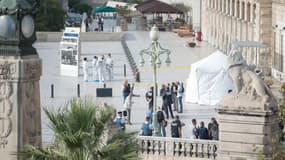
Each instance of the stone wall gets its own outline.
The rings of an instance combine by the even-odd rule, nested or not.
[[[267,72],[270,70],[271,63],[270,59],[271,59],[270,49],[271,45],[272,23],[272,0],[256,0],[258,1],[250,0],[204,0],[202,5],[202,25],[203,39],[206,39],[210,44],[219,49],[225,52],[228,52],[232,46],[230,44],[234,41],[255,41],[259,42],[268,46],[268,49],[258,49],[256,52],[254,48],[243,48],[243,55],[249,64],[254,64],[263,69]]]
[[[86,32],[84,33],[80,33],[80,38],[82,42],[102,41],[121,41],[121,38],[123,34],[122,32],[107,33],[95,32]],[[61,32],[37,32],[37,42],[60,42],[63,33]]]

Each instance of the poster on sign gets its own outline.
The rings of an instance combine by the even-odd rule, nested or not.
[[[68,27],[64,30],[61,40],[60,45],[60,61],[61,71],[61,75],[66,76],[78,76],[79,74],[79,59],[81,52],[80,33],[80,28]]]

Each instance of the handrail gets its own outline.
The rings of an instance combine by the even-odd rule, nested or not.
[[[196,157],[208,159],[216,159],[217,155],[218,143],[218,141],[210,140],[191,139],[179,138],[161,137],[143,136],[138,136],[137,138],[137,142],[140,146],[140,153],[145,154],[151,154],[155,155],[156,154],[161,155],[185,157]]]

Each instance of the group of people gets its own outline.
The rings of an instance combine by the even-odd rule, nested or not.
[[[191,136],[190,138],[193,139],[201,139],[218,140],[219,138],[219,125],[215,118],[213,117],[212,116],[211,121],[208,125],[208,128],[206,127],[203,121],[200,122],[200,126],[198,126],[196,119],[192,119]]]
[[[163,83],[159,93],[162,98],[162,107],[158,106],[156,114],[157,118],[158,126],[158,135],[164,136],[165,138],[166,134],[165,128],[167,125],[170,115],[172,119],[176,119],[170,124],[177,124],[178,127],[175,130],[178,132],[175,132],[175,136],[179,136],[180,131],[178,131],[180,125],[183,126],[183,123],[178,123],[180,122],[179,117],[178,115],[174,117],[173,111],[177,111],[177,113],[182,113],[183,111],[183,105],[182,100],[184,92],[184,88],[182,82],[177,81],[177,82],[168,83],[167,85]],[[151,134],[152,132],[152,125],[151,125],[153,118],[152,120],[153,114],[153,104],[154,88],[152,85],[146,93],[145,96],[147,103],[147,108],[145,120],[141,128],[143,132],[142,131],[142,135],[146,135],[147,136]],[[172,106],[173,104],[173,108],[172,110]]]
[[[184,93],[184,87],[182,82],[177,81],[177,82],[168,83],[166,86],[166,84],[162,84],[160,91],[160,95],[162,98],[162,108],[166,113],[168,119],[170,113],[171,116],[173,120],[174,117],[173,114],[173,111],[177,111],[178,113],[182,113],[183,111],[183,105],[182,100]],[[172,110],[172,106],[173,104],[173,108]]]
[[[104,20],[102,16],[97,16],[97,27],[95,27],[95,31],[103,32],[104,28]],[[88,15],[84,21],[86,30],[86,32],[88,32],[92,31],[92,27],[93,19],[92,20],[91,15]]]
[[[94,56],[92,62],[92,78],[94,82],[102,82],[106,81],[106,77],[108,76],[108,78],[111,82],[113,79],[113,60],[110,53],[108,53],[106,60],[104,55],[101,55],[101,57]],[[88,82],[88,73],[89,63],[87,57],[85,57],[84,56],[82,65],[83,71],[83,80],[84,82]]]
[[[166,137],[166,128],[168,124],[169,116],[168,111],[172,119],[173,119],[170,124],[170,136],[174,138],[182,138],[182,127],[186,125],[180,119],[179,115],[173,115],[172,106],[179,112],[176,113],[183,113],[183,107],[182,100],[184,90],[183,83],[179,82],[174,82],[168,85],[163,84],[160,90],[160,95],[162,98],[162,107],[158,106],[156,113],[156,118],[158,125],[157,135],[160,136]],[[134,84],[130,85],[127,80],[124,80],[122,87],[122,91],[123,99],[124,110],[117,113],[117,117],[114,119],[114,123],[120,128],[118,129],[125,130],[125,125],[127,124],[131,125],[131,110],[133,102],[131,97],[136,96],[133,92],[134,88]],[[192,119],[191,133],[188,135],[192,139],[201,139],[218,140],[219,130],[219,125],[215,118],[211,118],[211,121],[208,125],[208,129],[203,121],[200,122],[200,125],[198,125],[196,119]],[[154,87],[150,87],[145,96],[147,103],[147,109],[145,119],[141,126],[142,136],[152,136],[154,132],[153,131],[152,120],[153,122],[153,105]],[[175,108],[175,102],[177,102],[177,107]]]

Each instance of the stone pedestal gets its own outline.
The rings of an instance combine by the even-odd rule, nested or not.
[[[0,151],[1,159],[10,160],[16,160],[17,156],[13,155],[26,144],[30,144],[40,146],[41,144],[41,119],[40,96],[40,92],[39,81],[41,74],[41,59],[36,55],[31,55],[29,56],[24,56],[20,57],[12,56],[1,56],[0,59]]]
[[[222,100],[221,104],[218,109],[219,117],[219,124],[220,134],[219,132],[220,141],[219,139],[218,158],[220,160],[255,160],[261,152],[269,158],[271,154],[272,144],[277,137],[279,129],[278,126],[278,113],[274,106],[267,107],[263,106],[257,106],[258,104],[262,105],[261,103],[255,100],[251,101],[244,96],[239,97],[228,95]],[[255,147],[258,151],[253,151]]]

